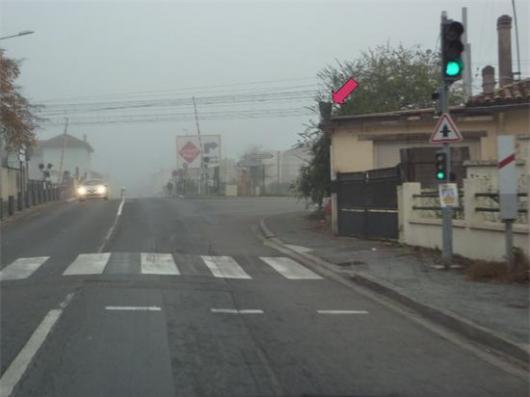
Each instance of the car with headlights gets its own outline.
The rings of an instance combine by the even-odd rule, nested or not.
[[[76,192],[77,198],[81,201],[91,198],[102,198],[108,201],[110,194],[109,186],[103,180],[97,179],[93,179],[91,180],[87,180],[83,182],[77,187]]]

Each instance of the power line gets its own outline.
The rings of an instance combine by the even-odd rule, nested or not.
[[[216,91],[221,89],[225,89],[229,87],[244,86],[253,86],[262,84],[266,84],[268,86],[260,88],[270,90],[272,84],[287,82],[297,82],[313,80],[315,83],[307,83],[302,86],[309,87],[317,85],[315,77],[304,77],[306,78],[271,80],[267,80],[248,82],[214,85],[191,86],[166,90],[133,91],[94,96],[79,96],[60,98],[52,98],[37,100],[34,102],[44,103],[75,100],[87,100],[97,98],[110,98],[120,96],[126,96],[159,95],[168,95],[176,93],[205,91],[210,90]],[[259,87],[248,87],[234,90],[232,91],[238,91],[259,90]],[[291,85],[286,87],[292,87]]]

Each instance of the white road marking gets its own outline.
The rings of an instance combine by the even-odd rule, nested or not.
[[[28,277],[34,272],[45,262],[50,258],[48,257],[35,257],[31,258],[20,258],[16,260],[9,265],[4,268],[0,273],[0,281],[7,280],[23,279]]]
[[[141,273],[144,274],[176,275],[179,275],[180,273],[171,254],[155,253],[141,253]]]
[[[368,314],[368,311],[364,310],[317,310],[317,313],[320,314],[329,314],[333,315],[350,314]]]
[[[93,254],[79,254],[72,264],[64,271],[63,275],[80,275],[101,274],[104,270],[107,264],[111,254],[109,253],[95,253]]]
[[[222,278],[247,279],[251,279],[251,276],[246,273],[237,263],[232,257],[226,256],[202,256],[203,261],[210,270],[215,277]]]
[[[240,309],[242,310],[234,309],[216,308],[212,308],[211,311],[213,313],[218,313],[239,314],[264,314],[263,310],[259,309]]]
[[[322,277],[303,266],[291,259],[286,257],[260,257],[261,261],[262,260],[282,275],[288,279],[321,279]]]
[[[122,214],[123,208],[125,201],[125,197],[122,197],[122,199],[119,205],[116,216],[114,222],[108,231],[103,241],[98,250],[100,254],[104,249],[113,234],[116,227]]]
[[[106,306],[105,309],[111,311],[161,311],[161,308],[157,306]]]
[[[123,208],[125,201],[125,199],[122,199],[118,208],[117,215],[117,217],[121,216]]]
[[[24,374],[33,358],[60,317],[66,307],[73,297],[73,293],[69,293],[60,305],[60,309],[54,309],[50,310],[33,333],[22,349],[11,363],[0,379],[0,397],[9,397],[13,390]]]

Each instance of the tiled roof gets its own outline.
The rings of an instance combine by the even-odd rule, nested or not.
[[[47,140],[39,141],[38,145],[42,148],[47,147],[52,147],[56,148],[58,147],[62,148],[64,144],[64,146],[68,148],[76,147],[80,147],[84,148],[89,152],[93,152],[94,150],[89,143],[83,140],[77,138],[71,135],[67,134],[65,135],[61,134]]]
[[[494,92],[490,94],[482,93],[472,97],[467,101],[467,106],[471,106],[500,105],[516,103],[530,103],[530,79],[524,79],[498,89],[494,90]]]

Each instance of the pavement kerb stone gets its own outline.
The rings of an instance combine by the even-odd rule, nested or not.
[[[398,302],[420,314],[424,317],[461,335],[474,342],[479,343],[489,348],[503,353],[515,359],[526,363],[530,363],[530,350],[525,346],[519,344],[493,331],[457,315],[425,304],[411,298],[399,292],[387,283],[365,274],[364,275],[351,270],[349,280],[370,289]],[[289,252],[295,257],[309,267],[314,269],[323,268],[340,277],[347,279],[344,275],[337,272],[334,265],[316,256],[306,253],[295,251],[288,246],[269,229],[265,219],[261,219],[259,225],[260,231],[265,238]]]
[[[12,224],[25,219],[30,218],[44,211],[52,209],[71,202],[76,200],[65,199],[67,200],[62,200],[52,201],[32,206],[21,211],[17,211],[14,215],[5,217],[1,221],[2,225]]]

